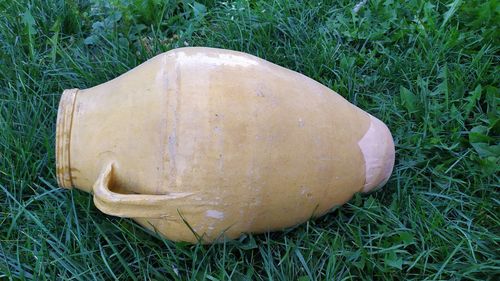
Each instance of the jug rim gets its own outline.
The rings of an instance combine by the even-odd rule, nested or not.
[[[67,89],[64,90],[59,103],[56,125],[56,146],[55,150],[56,158],[56,174],[58,185],[64,188],[71,189],[73,185],[71,174],[70,161],[70,146],[72,122],[76,96],[79,89]]]

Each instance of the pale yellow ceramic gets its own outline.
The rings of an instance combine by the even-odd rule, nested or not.
[[[346,202],[355,192],[368,191],[387,182],[394,163],[394,146],[390,132],[382,122],[348,102],[339,95],[310,78],[250,55],[233,51],[208,48],[181,48],[156,56],[120,77],[86,90],[73,89],[64,91],[59,107],[56,138],[57,174],[59,185],[66,188],[75,187],[93,194],[95,205],[106,214],[130,218],[172,240],[195,242],[197,233],[203,242],[211,242],[219,238],[235,238],[244,233],[257,233],[289,227],[325,213],[329,210]]]

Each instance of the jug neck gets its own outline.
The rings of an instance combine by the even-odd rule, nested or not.
[[[74,109],[76,97],[79,89],[68,89],[63,92],[59,105],[56,124],[56,172],[58,185],[61,187],[71,189],[73,186],[70,163],[70,143]]]

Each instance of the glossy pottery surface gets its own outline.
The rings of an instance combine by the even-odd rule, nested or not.
[[[394,146],[390,132],[382,122],[351,104],[339,95],[310,78],[250,55],[233,51],[208,48],[181,48],[158,55],[128,72],[106,83],[85,90],[73,89],[64,91],[59,107],[56,138],[57,172],[59,185],[66,188],[76,188],[93,193],[95,205],[106,214],[130,218],[172,240],[196,242],[196,237],[185,222],[206,242],[227,238],[236,238],[243,233],[257,233],[285,228],[306,221],[348,201],[355,192],[366,192],[386,183],[394,163]]]

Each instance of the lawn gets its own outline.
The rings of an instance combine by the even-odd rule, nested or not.
[[[498,1],[423,0],[317,1],[239,1],[233,2],[136,0],[46,1],[0,0],[0,279],[29,280],[303,280],[461,280],[498,280],[500,273],[500,155],[499,88],[500,7]],[[159,53],[183,46],[207,46],[243,51],[304,74],[320,82],[386,123],[393,133],[396,147],[396,164],[391,178],[383,189],[366,196],[358,194],[348,203],[327,215],[281,232],[243,236],[240,240],[214,245],[193,245],[171,242],[144,230],[130,220],[107,216],[95,208],[90,195],[77,190],[64,190],[57,187],[55,172],[55,123],[59,99],[64,89],[90,87],[114,78]]]

